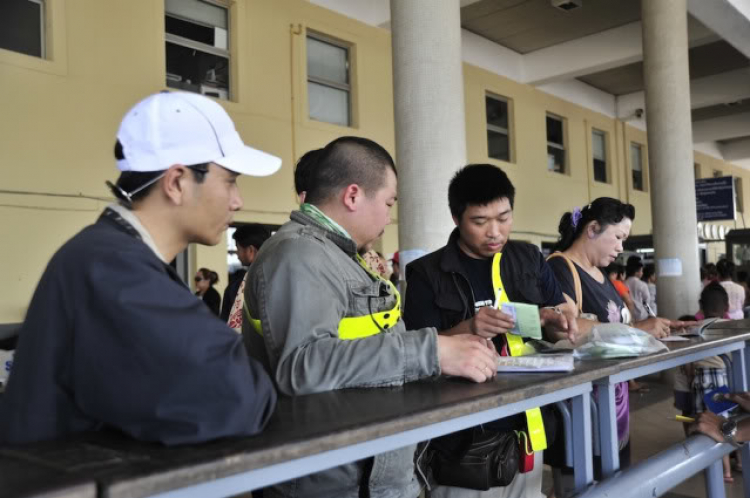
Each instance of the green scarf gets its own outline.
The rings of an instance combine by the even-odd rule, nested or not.
[[[346,230],[333,220],[322,212],[319,208],[311,204],[303,203],[300,207],[300,211],[311,217],[319,224],[331,231],[346,238],[351,239],[351,237]]]

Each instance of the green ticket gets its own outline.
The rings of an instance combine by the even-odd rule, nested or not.
[[[542,334],[539,310],[538,306],[527,304],[510,302],[501,304],[501,311],[506,314],[512,316],[515,322],[515,327],[509,331],[516,335],[533,339],[542,339]]]

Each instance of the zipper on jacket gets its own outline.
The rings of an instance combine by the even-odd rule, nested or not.
[[[458,272],[451,272],[453,280],[464,303],[465,308],[464,313],[463,320],[470,318],[475,314],[474,308],[476,301],[473,290],[473,288],[468,278],[462,274]],[[466,283],[469,289],[472,301],[467,305],[466,301],[466,297],[463,291],[461,290],[456,278],[456,275],[459,275]]]

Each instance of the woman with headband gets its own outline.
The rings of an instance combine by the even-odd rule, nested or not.
[[[559,239],[549,263],[564,293],[575,300],[581,313],[578,325],[581,336],[586,336],[597,323],[627,323],[658,338],[670,335],[670,327],[681,327],[686,324],[652,316],[644,320],[633,323],[629,312],[616,289],[601,269],[613,263],[623,250],[623,242],[629,235],[635,215],[635,207],[613,198],[603,197],[597,199],[582,209],[578,208],[564,214],[559,223]],[[629,402],[627,381],[616,385],[615,391],[618,439],[620,452],[620,468],[626,468],[630,461],[629,430]]]

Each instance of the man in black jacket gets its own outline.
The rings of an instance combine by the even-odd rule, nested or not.
[[[499,351],[507,349],[506,334],[514,325],[513,318],[494,307],[497,302],[518,302],[540,306],[540,319],[555,335],[574,335],[576,330],[574,313],[538,248],[531,244],[509,240],[513,221],[514,187],[504,172],[491,164],[468,165],[455,175],[450,184],[448,194],[450,208],[456,228],[451,235],[446,246],[413,262],[406,267],[407,286],[404,319],[408,329],[433,326],[443,335],[470,333],[493,341]],[[485,496],[515,496],[522,492],[527,480],[526,475],[519,475],[509,487],[492,490]],[[465,496],[461,488],[441,487],[431,493],[433,497],[477,496],[474,491]],[[516,428],[524,422],[516,417],[496,422],[494,426],[499,429]],[[493,261],[499,257],[499,275],[493,276]],[[499,280],[502,284],[502,292],[495,287]],[[541,465],[540,460],[535,466],[536,472]]]
[[[126,114],[118,131],[115,154],[121,174],[116,185],[109,184],[120,203],[108,206],[96,222],[65,243],[52,258],[37,287],[23,325],[9,383],[0,404],[0,444],[22,443],[61,438],[74,433],[112,428],[140,440],[174,444],[196,443],[228,436],[256,434],[264,427],[275,407],[276,395],[270,380],[260,364],[248,358],[242,339],[192,294],[169,264],[190,243],[217,245],[242,202],[236,183],[239,174],[268,175],[279,169],[280,159],[245,146],[226,112],[216,102],[196,94],[164,92],[145,98]]]
[[[264,226],[257,224],[249,224],[238,227],[233,235],[237,248],[237,255],[243,268],[236,271],[231,275],[222,300],[221,319],[225,321],[229,319],[230,313],[235,302],[241,284],[244,279],[247,272],[244,268],[250,266],[253,262],[263,244],[270,236],[270,232]]]

